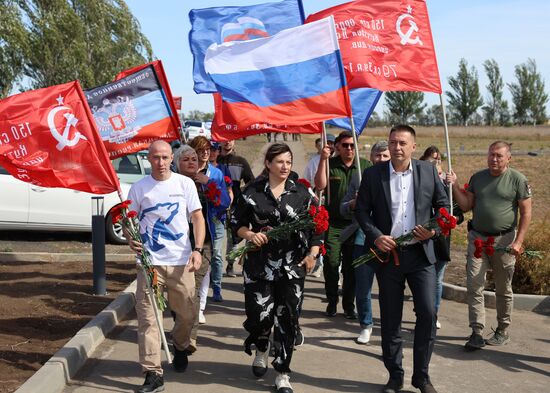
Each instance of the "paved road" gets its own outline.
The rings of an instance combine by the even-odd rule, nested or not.
[[[440,392],[453,393],[547,392],[550,381],[550,318],[530,312],[515,312],[511,332],[512,342],[501,348],[490,348],[471,353],[463,351],[463,345],[468,334],[466,305],[445,300],[442,305],[440,320],[443,326],[439,331],[431,366],[432,380]],[[293,356],[291,381],[296,392],[377,392],[386,381],[387,375],[381,360],[378,302],[374,299],[375,329],[370,345],[359,345],[354,342],[359,330],[358,323],[346,320],[341,313],[332,319],[323,315],[325,306],[322,279],[308,278],[306,285],[304,310],[301,323],[306,339],[304,345],[296,350]],[[166,392],[269,392],[272,388],[275,373],[271,368],[264,378],[256,380],[251,371],[252,358],[244,353],[242,343],[246,336],[242,324],[244,317],[242,287],[242,277],[224,279],[224,303],[209,303],[206,312],[207,324],[201,326],[199,333],[199,350],[191,356],[188,370],[183,374],[178,374],[164,361]],[[143,382],[137,362],[137,343],[135,314],[131,316],[112,336],[104,342],[65,391],[77,393],[130,391]],[[404,309],[403,335],[405,342],[404,366],[406,370],[406,392],[415,392],[410,383],[412,368],[412,332],[414,322],[412,301],[407,300]],[[495,321],[495,310],[488,310],[488,321]],[[168,315],[164,320],[167,331],[173,324]]]
[[[547,391],[550,384],[550,318],[530,312],[516,310],[511,330],[512,342],[501,348],[489,348],[471,353],[464,352],[463,345],[470,332],[467,326],[467,309],[465,304],[444,300],[441,309],[439,319],[443,326],[439,331],[430,371],[435,387],[443,393],[461,393],[540,392]],[[301,323],[306,338],[305,344],[296,350],[293,356],[291,381],[296,392],[378,392],[388,378],[381,359],[378,303],[375,288],[373,301],[375,321],[374,333],[370,345],[358,345],[354,341],[359,332],[358,323],[346,320],[341,313],[332,319],[324,316],[325,303],[322,279],[307,278],[304,308]],[[168,364],[164,364],[166,392],[272,392],[275,373],[271,368],[263,379],[256,379],[251,372],[252,358],[244,353],[242,344],[246,335],[241,323],[245,320],[242,290],[242,277],[224,278],[224,303],[209,303],[206,312],[207,324],[201,326],[199,333],[199,350],[191,356],[188,370],[183,374],[176,374]],[[143,382],[138,362],[135,314],[133,314],[98,349],[73,381],[65,389],[65,393],[116,392],[129,392]],[[406,373],[405,392],[417,392],[409,385],[412,369],[412,344],[414,321],[412,300],[408,299],[404,307],[403,336],[405,341],[404,362]],[[298,143],[289,143],[294,148],[296,168],[302,168],[304,159]],[[488,324],[495,324],[495,310],[487,310]],[[173,325],[170,317],[166,315],[165,324],[167,330]]]

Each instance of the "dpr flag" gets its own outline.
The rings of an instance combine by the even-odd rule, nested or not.
[[[213,94],[215,106],[215,115],[213,120],[211,129],[212,139],[219,142],[233,140],[253,135],[272,132],[306,134],[320,134],[322,130],[322,123],[317,123],[298,126],[278,125],[267,123],[259,123],[248,126],[240,126],[238,119],[233,118],[231,113],[226,110],[225,105],[219,93]]]
[[[378,102],[382,94],[380,90],[368,88],[359,88],[355,89],[350,89],[349,94],[353,112],[353,117],[356,135],[360,135],[364,129]],[[352,131],[351,123],[349,118],[338,118],[327,121],[326,123],[338,127],[351,131]]]
[[[311,15],[306,20],[306,24],[331,15],[334,17],[344,66],[351,76],[348,80],[350,89],[361,87],[370,87],[385,91],[418,91],[442,93],[441,85],[427,8],[425,0],[357,0],[326,9]]]
[[[194,82],[194,92],[199,93],[216,93],[216,87],[204,69],[204,59],[209,45],[233,41],[240,41],[271,36],[285,29],[301,25],[304,20],[304,15],[301,0],[283,0],[283,1],[260,4],[248,6],[214,7],[202,9],[194,9],[190,11],[189,16],[192,28],[189,34],[189,40],[190,48],[194,58],[193,74]]]
[[[156,76],[162,89],[163,94],[171,110],[171,117],[174,129],[180,131],[182,127],[180,118],[177,114],[178,109],[165,73],[163,65],[161,60],[157,60],[144,64],[122,71],[115,77],[115,81],[124,78],[141,70],[147,67],[152,66],[156,72]]]
[[[173,122],[171,109],[167,102],[152,64],[136,72],[109,84],[85,91],[86,97],[102,139],[111,159],[126,155],[147,148],[150,143],[158,139],[170,141],[179,138]]]
[[[205,61],[205,68],[213,80],[225,103],[225,107],[243,127],[258,123],[285,124],[291,126],[299,126],[351,115],[351,106],[349,100],[346,81],[337,42],[333,19],[329,17],[306,25],[284,30],[271,37],[239,42],[231,42],[219,45],[214,44],[208,49]]]
[[[82,90],[78,81],[18,94],[0,101],[0,165],[16,178],[41,187],[50,187],[65,188],[98,194],[105,194],[120,190],[119,182],[97,130]]]

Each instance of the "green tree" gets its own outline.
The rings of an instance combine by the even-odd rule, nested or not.
[[[29,53],[25,62],[25,73],[31,80],[31,87],[38,88],[66,82],[78,78],[84,87],[93,87],[111,81],[115,75],[123,69],[149,61],[152,56],[149,42],[141,32],[138,23],[122,0],[98,0],[94,1],[78,0],[18,0],[24,15],[29,33]]]
[[[449,77],[448,81],[452,91],[447,91],[446,94],[448,98],[449,108],[454,119],[461,125],[468,125],[469,120],[477,111],[484,102],[480,94],[477,71],[473,65],[468,71],[468,65],[466,60],[462,58],[459,63],[459,69],[458,74],[454,77]]]
[[[443,116],[442,109],[440,104],[434,104],[427,108],[423,117],[422,118],[422,125],[431,126],[439,126],[443,125]]]
[[[513,116],[516,123],[521,125],[531,123],[534,125],[543,123],[547,121],[546,111],[546,107],[549,97],[545,90],[545,84],[540,73],[537,70],[535,59],[528,59],[528,62],[515,66],[515,75],[518,83],[509,83],[508,86],[512,95],[512,101],[514,105],[514,111]]]
[[[414,117],[417,121],[421,116],[426,104],[423,104],[424,97],[424,93],[420,92],[408,92],[394,91],[385,93],[385,100],[387,108],[386,115],[390,123],[394,124],[398,123],[403,124],[408,124]]]
[[[23,69],[23,62],[27,47],[27,35],[24,27],[21,21],[21,15],[16,3],[11,0],[0,0],[0,98],[6,97],[9,94],[17,80],[21,77]]]
[[[507,102],[503,98],[503,90],[504,84],[498,64],[494,59],[488,59],[483,64],[489,83],[485,86],[489,94],[488,99],[482,109],[483,111],[486,124],[493,126],[494,125],[504,125],[503,120],[507,120],[508,108]]]

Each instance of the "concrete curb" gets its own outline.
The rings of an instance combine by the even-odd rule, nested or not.
[[[79,331],[68,343],[51,357],[36,373],[17,389],[15,393],[59,393],[83,365],[97,347],[105,338],[125,317],[133,308],[135,304],[136,281],[134,281],[112,302]]]
[[[91,253],[58,253],[36,252],[26,252],[22,253],[10,252],[0,252],[0,262],[6,263],[15,262],[91,262],[93,257]],[[136,258],[134,254],[106,254],[106,261],[118,262],[131,261]]]
[[[522,294],[513,294],[513,305],[514,309],[530,311],[545,315],[550,315],[550,296]],[[463,303],[467,303],[467,293],[466,288],[447,283],[443,283],[443,298]],[[484,291],[485,306],[491,308],[496,308],[496,296],[494,292],[488,291]]]

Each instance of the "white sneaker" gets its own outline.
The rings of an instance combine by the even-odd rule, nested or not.
[[[267,348],[265,352],[260,351],[256,348],[256,354],[252,365],[253,373],[256,377],[262,377],[267,371],[268,367],[268,363],[270,348],[270,343],[268,342]]]
[[[292,393],[293,391],[289,381],[289,375],[285,373],[278,373],[275,379],[275,385],[278,393]]]
[[[199,316],[198,320],[199,324],[206,324],[206,319],[204,315],[204,312],[201,310],[200,309]]]
[[[441,324],[438,319],[436,322],[436,327],[437,329],[441,329]]]
[[[367,344],[370,340],[370,339],[372,332],[372,327],[369,327],[362,329],[360,334],[356,340],[358,344]]]
[[[323,266],[321,265],[319,265],[314,268],[314,270],[310,273],[310,277],[311,276],[318,278],[321,276],[323,270]]]

